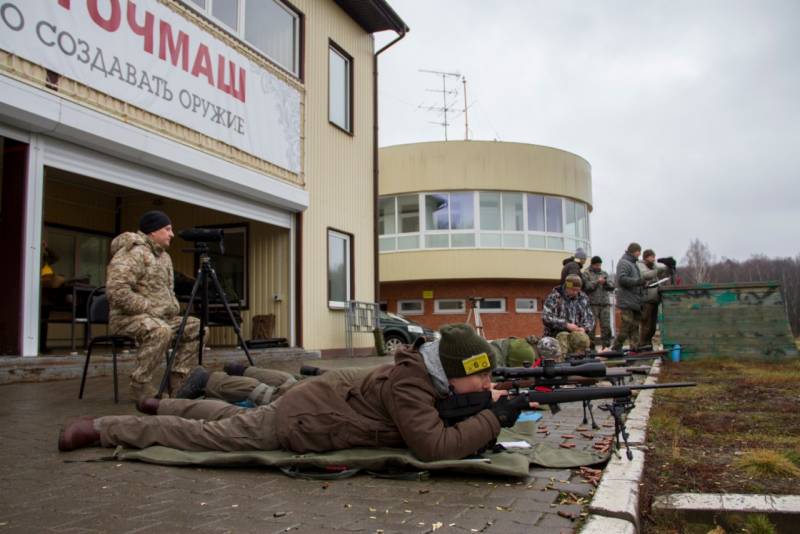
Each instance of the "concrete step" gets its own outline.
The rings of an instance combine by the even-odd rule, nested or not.
[[[30,357],[6,356],[0,357],[0,385],[23,382],[37,382],[78,378],[82,375],[85,358],[85,353],[75,355],[54,355]],[[271,363],[293,361],[320,360],[320,351],[308,351],[302,348],[272,348],[274,349],[251,350],[250,352],[255,364],[261,367],[269,367]],[[212,349],[205,350],[203,357],[203,366],[213,369],[221,368],[226,361],[232,360],[246,362],[246,354],[240,349],[232,348]],[[88,377],[110,376],[113,368],[111,352],[93,352],[88,372]],[[135,352],[129,351],[118,354],[117,363],[119,376],[127,375],[135,365]]]

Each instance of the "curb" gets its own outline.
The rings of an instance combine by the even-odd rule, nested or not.
[[[650,410],[652,406],[654,390],[643,390],[637,395],[634,407],[626,418],[626,427],[629,432],[628,440],[634,459],[629,461],[623,454],[619,457],[613,456],[604,470],[600,483],[589,506],[590,515],[580,534],[602,534],[613,532],[636,534],[640,528],[639,505],[639,486],[644,472],[646,430]],[[657,384],[657,376],[660,372],[661,360],[655,360],[645,384]]]
[[[7,357],[0,357],[0,385],[17,383],[75,379],[81,377],[85,360],[85,354],[67,356]],[[249,351],[256,365],[263,367],[275,362],[317,360],[321,358],[320,352],[294,348],[274,348]],[[226,349],[207,350],[203,355],[204,366],[214,369],[221,368],[223,364],[233,358],[243,360],[245,356],[241,349]],[[89,378],[111,375],[113,370],[111,355],[98,354],[92,356],[87,374]],[[125,352],[117,355],[118,375],[123,376],[135,366],[135,352]]]

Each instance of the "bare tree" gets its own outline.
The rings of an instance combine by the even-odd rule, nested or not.
[[[690,243],[683,261],[686,266],[684,273],[691,283],[704,283],[710,281],[710,271],[715,259],[706,243],[702,242],[699,238],[695,238]]]

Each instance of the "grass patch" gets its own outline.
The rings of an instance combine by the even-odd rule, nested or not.
[[[748,516],[745,521],[745,524],[743,530],[748,534],[776,534],[777,530],[768,517],[762,514],[754,514]]]
[[[655,395],[648,426],[647,441],[648,448],[640,500],[643,534],[694,533],[706,534],[718,524],[728,532],[758,534],[775,532],[770,523],[751,518],[752,524],[746,524],[748,513],[704,523],[702,519],[696,524],[689,517],[673,523],[660,512],[655,513],[649,508],[656,495],[685,492],[730,493],[800,494],[800,413],[797,409],[797,401],[800,396],[800,359],[766,361],[755,359],[707,359],[663,364],[658,382],[698,382],[698,387],[660,391]]]
[[[753,476],[768,477],[800,477],[800,468],[797,466],[785,455],[773,450],[767,449],[755,449],[746,452],[732,464],[737,468],[744,471]]]
[[[792,450],[787,452],[786,451],[785,455],[789,461],[799,468],[800,468],[800,450]]]

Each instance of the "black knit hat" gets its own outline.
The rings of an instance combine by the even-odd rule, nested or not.
[[[439,345],[439,355],[443,369],[448,379],[468,376],[476,373],[489,371],[495,367],[495,355],[489,343],[477,334],[470,325],[461,323],[445,325],[440,328],[441,338]]]
[[[139,221],[139,230],[145,234],[149,234],[158,230],[164,227],[172,224],[170,219],[164,212],[156,210],[146,212],[142,215]]]
[[[601,264],[602,262],[602,258],[598,256],[593,256],[590,261],[590,264]]]

